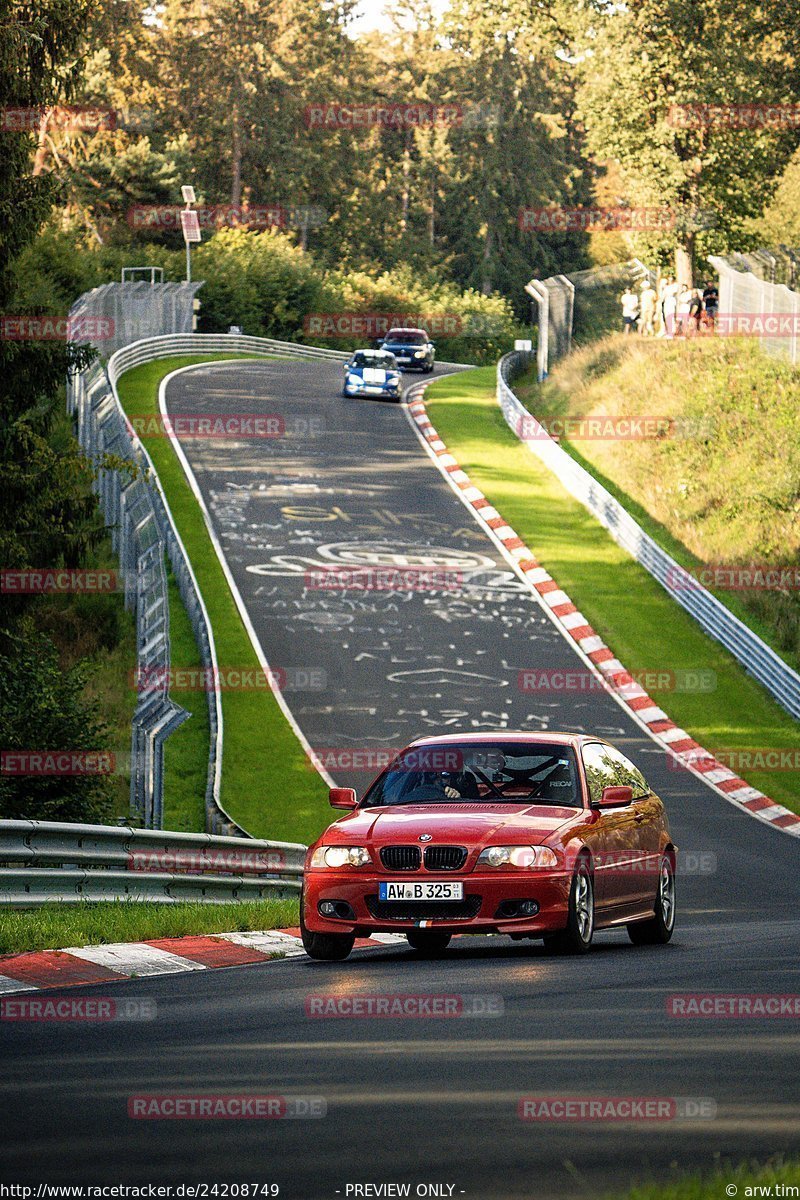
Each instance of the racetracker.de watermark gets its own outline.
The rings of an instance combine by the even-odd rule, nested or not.
[[[142,440],[159,438],[178,439],[272,439],[284,436],[287,432],[284,417],[278,414],[232,413],[183,413],[172,417],[164,414],[153,414],[149,416],[126,418],[127,431]]]
[[[669,567],[666,578],[666,587],[676,591],[697,591],[704,588],[728,591],[772,591],[787,592],[800,591],[800,565],[779,566],[753,563],[744,565],[714,563],[699,565],[691,568]]]
[[[139,1094],[128,1097],[127,1109],[129,1118],[146,1120],[165,1119],[207,1120],[212,1119],[234,1120],[251,1119],[318,1119],[327,1116],[327,1102],[322,1096],[290,1096],[267,1094],[251,1094],[223,1095],[196,1093],[192,1094]]]
[[[263,851],[243,849],[155,850],[134,846],[127,857],[126,870],[144,873],[152,872],[159,873],[201,874],[205,873],[259,875],[279,873],[286,867],[286,855],[280,850]]]
[[[286,205],[278,203],[247,206],[225,205],[199,206],[194,208],[201,229],[213,232],[222,228],[243,228],[261,230],[273,228],[284,229],[308,229],[321,227],[328,219],[328,214],[321,206],[308,204]],[[129,208],[126,215],[127,225],[136,230],[147,230],[182,231],[181,214],[186,210],[180,206],[160,205],[134,205]]]
[[[36,341],[93,342],[111,340],[115,334],[115,323],[113,318],[105,316],[66,316],[42,314],[5,314],[0,317],[0,341]]]
[[[309,760],[314,769],[333,771],[368,771],[374,774],[392,763],[394,771],[423,772],[460,772],[464,766],[463,752],[454,747],[421,747],[406,752],[397,762],[392,762],[398,757],[398,749],[390,747],[347,747],[313,748]]]
[[[75,1023],[131,1022],[156,1020],[157,1006],[154,999],[122,998],[99,996],[86,997],[82,996],[55,998],[44,997],[16,996],[0,999],[0,1019],[5,1021]]]
[[[463,584],[463,573],[448,568],[408,567],[332,567],[307,570],[304,577],[304,586],[308,591],[404,592],[459,592]]]
[[[368,1019],[428,1019],[491,1018],[502,1016],[504,1010],[503,996],[494,994],[458,994],[446,993],[426,994],[404,993],[369,993],[345,995],[338,993],[309,995],[305,1001],[305,1013],[307,1017],[321,1019],[361,1018]]]
[[[695,103],[671,104],[667,114],[667,123],[674,128],[732,129],[736,130],[769,129],[787,129],[800,128],[800,103],[767,104],[763,102],[719,104]]]
[[[500,107],[491,103],[435,103],[398,101],[381,103],[356,103],[324,102],[305,106],[302,121],[306,129],[321,132],[355,131],[377,127],[398,130],[444,127],[476,128],[481,127],[496,127],[500,121]]]
[[[327,689],[327,670],[317,667],[274,667],[267,670],[254,667],[178,668],[144,667],[139,666],[129,674],[130,684],[138,693],[177,691],[215,692],[246,691],[319,692]]]
[[[32,568],[26,569],[0,571],[0,594],[40,594],[61,593],[94,594],[123,591],[122,576],[115,570],[75,570],[63,568]]]
[[[708,774],[722,768],[741,775],[753,771],[774,772],[795,771],[800,772],[800,749],[787,749],[763,748],[728,748],[715,750],[713,754],[703,750],[687,751],[679,757],[671,754],[667,756],[667,768],[673,771],[697,772]]]
[[[114,109],[89,105],[77,106],[52,106],[0,107],[0,132],[38,132],[44,125],[49,131],[80,132],[94,133],[103,130],[114,130],[120,125],[125,126],[125,116]]]
[[[716,1101],[709,1097],[617,1096],[584,1097],[550,1095],[522,1097],[518,1102],[517,1115],[522,1121],[543,1122],[651,1123],[715,1119],[717,1111]]]
[[[717,673],[711,669],[651,669],[631,673],[621,670],[612,677],[604,678],[587,669],[572,669],[538,667],[518,671],[517,685],[519,690],[526,693],[541,692],[556,692],[579,693],[601,691],[637,697],[646,692],[671,692],[687,694],[707,694],[715,691],[717,687]]]
[[[462,319],[458,314],[450,313],[433,314],[377,312],[370,313],[350,312],[335,312],[331,313],[310,313],[303,318],[303,330],[306,335],[320,338],[343,339],[361,338],[370,339],[384,338],[392,329],[421,329],[432,338],[457,337],[462,331]]]
[[[669,1016],[690,1019],[800,1019],[800,994],[703,993],[683,993],[670,995],[666,999],[666,1009]]]
[[[520,207],[517,217],[518,228],[524,232],[545,233],[582,232],[589,233],[660,232],[691,229],[697,231],[714,228],[718,221],[717,213],[710,209],[684,209],[664,206],[648,207],[618,207],[610,208],[545,206],[545,207]]]
[[[800,334],[800,311],[768,312],[719,312],[715,315],[714,332],[716,336],[755,336],[773,339],[781,338],[796,339]]]
[[[49,750],[45,749],[29,750],[18,750],[9,749],[0,751],[0,774],[14,776],[103,776],[117,773],[119,768],[116,753],[104,750]]]
[[[595,415],[584,417],[550,417],[539,420],[529,415],[515,417],[513,423],[514,432],[523,441],[555,440],[620,441],[679,440],[706,439],[714,433],[714,423],[710,417],[699,421],[689,418],[674,418],[658,414],[643,414],[630,416]]]

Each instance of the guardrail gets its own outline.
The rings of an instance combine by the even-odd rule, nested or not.
[[[718,599],[692,577],[690,586],[686,570],[658,545],[603,486],[556,443],[538,421],[525,409],[512,390],[509,382],[525,365],[527,359],[517,352],[501,358],[497,370],[497,398],[508,426],[607,530],[618,544],[647,570],[677,603],[688,612],[709,635],[722,644],[751,675],[794,717],[800,719],[800,676]]]
[[[122,900],[173,903],[181,901],[220,903],[295,896],[299,892],[306,848],[303,844],[191,834],[92,825],[17,820],[0,822],[0,907],[33,907],[50,902],[69,903]]]
[[[68,378],[68,407],[77,420],[79,442],[87,455],[99,466],[109,454],[131,463],[134,471],[99,469],[95,488],[120,561],[126,607],[136,612],[138,668],[147,685],[140,693],[132,723],[131,811],[150,829],[163,825],[163,746],[166,739],[189,715],[169,698],[170,654],[168,590],[164,559],[166,553],[194,631],[203,666],[213,673],[218,667],[213,632],[193,570],[151,458],[126,420],[116,386],[123,373],[145,363],[177,355],[239,353],[257,356],[287,355],[344,361],[345,353],[238,335],[173,334],[144,339],[114,352],[105,368],[99,363]],[[221,697],[216,690],[208,689],[210,740],[205,805],[207,830],[214,833],[250,837],[225,810],[220,800],[223,738]]]

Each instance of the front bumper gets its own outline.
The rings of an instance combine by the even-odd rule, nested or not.
[[[433,366],[434,362],[433,358],[427,356],[421,359],[414,358],[413,351],[394,350],[390,352],[395,355],[398,365],[401,370],[406,370],[419,369],[424,370]]]
[[[416,906],[405,902],[378,902],[378,883],[399,876],[370,872],[328,870],[305,871],[303,891],[303,918],[306,928],[317,933],[353,933],[358,936],[424,927],[450,932],[519,933],[535,936],[564,929],[567,922],[571,874],[563,871],[466,872],[424,873],[426,881],[458,881],[464,884],[464,902],[419,902]],[[501,905],[524,900],[535,901],[539,911],[533,916],[504,915]],[[318,906],[323,901],[349,906],[350,915],[338,917],[322,916]],[[423,877],[415,873],[413,879],[418,880]]]
[[[356,397],[360,396],[377,397],[381,397],[395,399],[400,399],[402,392],[402,386],[398,385],[391,388],[379,386],[367,386],[355,387],[345,384],[343,389],[348,396]]]

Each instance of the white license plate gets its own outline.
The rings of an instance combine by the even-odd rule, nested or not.
[[[396,361],[400,364],[407,364],[412,360],[408,357],[402,356],[398,356]]]
[[[405,881],[388,881],[379,883],[379,901],[461,901],[463,897],[463,883],[459,882]]]

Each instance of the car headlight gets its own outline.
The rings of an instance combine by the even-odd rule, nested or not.
[[[414,353],[414,358],[424,358],[427,352],[424,350],[419,350]]]
[[[353,374],[349,374],[346,381],[348,386],[356,387],[363,386],[363,381],[361,377],[357,375]]]
[[[360,846],[336,846],[319,846],[313,853],[310,864],[310,868],[325,868],[358,867],[369,865],[372,860],[366,847]]]
[[[401,380],[401,376],[399,372],[392,372],[388,374],[387,379],[389,383],[399,384]]]
[[[537,846],[515,845],[511,846],[491,846],[484,849],[479,856],[477,865],[498,868],[506,867],[528,869],[552,868],[558,866],[558,860],[554,851],[547,847]]]

